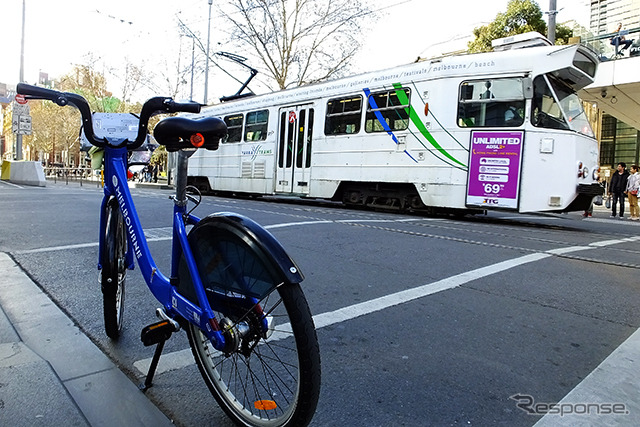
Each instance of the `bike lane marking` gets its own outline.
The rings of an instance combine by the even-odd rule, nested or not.
[[[522,265],[538,261],[559,255],[619,244],[624,241],[635,240],[640,240],[640,235],[634,238],[596,242],[586,245],[555,249],[526,255],[448,277],[434,282],[342,308],[313,316],[316,329],[322,328],[405,303],[440,292],[458,287],[469,282],[502,272]],[[186,367],[195,363],[190,348],[162,355],[155,373],[161,373]],[[146,358],[134,362],[134,366],[145,376],[153,358]],[[278,325],[281,337],[285,336],[284,331],[291,329],[286,325]],[[272,337],[277,339],[278,335],[274,333]]]

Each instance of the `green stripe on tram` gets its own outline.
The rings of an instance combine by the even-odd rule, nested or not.
[[[405,108],[411,120],[421,133],[431,144],[435,148],[443,155],[457,164],[466,168],[467,165],[457,160],[442,147],[429,132],[413,107],[409,103],[409,101],[400,83],[394,83],[393,85],[396,90],[396,94],[402,104],[409,104],[409,107]]]

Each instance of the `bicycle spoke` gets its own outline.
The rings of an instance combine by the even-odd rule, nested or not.
[[[225,351],[216,351],[201,330],[190,324],[188,331],[195,358],[209,388],[224,410],[241,424],[261,426],[306,424],[317,402],[317,389],[310,393],[309,372],[319,373],[319,358],[309,354],[318,350],[311,317],[298,284],[283,283],[281,278],[272,277],[278,267],[264,264],[270,259],[259,254],[254,247],[247,243],[248,239],[215,227],[216,235],[204,232],[207,218],[193,229],[189,238],[196,250],[194,254],[201,273],[202,281],[226,342]],[[301,340],[296,334],[303,334]],[[267,322],[269,330],[264,329]]]

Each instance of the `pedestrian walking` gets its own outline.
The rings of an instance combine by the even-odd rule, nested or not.
[[[635,164],[630,167],[630,173],[627,184],[626,191],[630,206],[630,220],[640,220],[640,214],[638,204],[638,191],[640,188],[640,175],[638,172],[638,165]]]
[[[614,173],[610,181],[609,192],[612,196],[612,212],[611,217],[615,219],[617,211],[617,205],[620,201],[619,218],[624,218],[625,199],[625,194],[629,173],[626,169],[626,162],[619,162],[617,166],[617,172]]]

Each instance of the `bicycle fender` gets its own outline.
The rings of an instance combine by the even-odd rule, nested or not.
[[[304,276],[297,265],[287,253],[281,244],[271,233],[254,221],[247,217],[235,213],[222,212],[212,214],[202,219],[195,228],[212,222],[216,222],[222,225],[235,230],[252,244],[257,246],[264,255],[272,260],[277,267],[278,271],[274,272],[280,279],[283,283],[299,283],[304,280]]]

